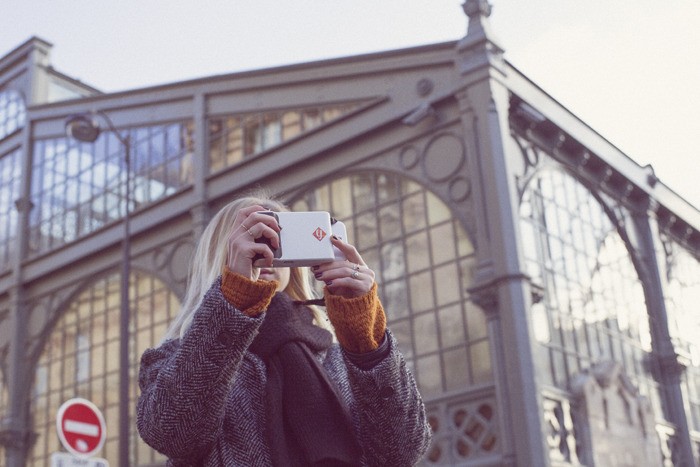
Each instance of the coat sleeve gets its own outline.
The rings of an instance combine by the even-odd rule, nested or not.
[[[245,353],[255,336],[263,320],[262,316],[254,318],[246,316],[227,302],[220,291],[220,285],[217,281],[210,289],[195,314],[191,326],[182,338],[166,342],[157,348],[148,350],[142,355],[139,373],[140,397],[137,404],[137,428],[143,440],[158,451],[173,459],[191,458],[205,455],[216,440],[222,429],[225,410],[225,399],[240,367]]]
[[[416,464],[426,452],[430,444],[432,431],[427,421],[424,405],[413,376],[409,370],[392,334],[386,331],[390,349],[387,356],[370,369],[362,369],[345,356],[348,375],[348,382],[351,393],[356,427],[367,465],[411,466]]]

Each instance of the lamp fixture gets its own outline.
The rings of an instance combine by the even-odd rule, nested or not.
[[[65,123],[65,130],[67,135],[79,141],[84,142],[92,143],[96,141],[100,134],[101,130],[98,124],[91,114],[82,113],[70,116]]]

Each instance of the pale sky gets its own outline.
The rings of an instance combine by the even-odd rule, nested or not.
[[[225,73],[457,40],[466,33],[467,19],[458,0],[246,0],[0,0],[0,56],[36,35],[53,44],[51,62],[56,69],[106,92],[138,88]],[[659,179],[696,207],[700,209],[700,116],[700,13],[700,0],[493,0],[491,23],[510,63],[640,165],[652,164]]]

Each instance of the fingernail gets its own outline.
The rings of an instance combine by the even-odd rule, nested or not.
[[[328,286],[332,285],[333,282],[331,281],[327,281],[324,283]]]
[[[321,277],[322,273],[318,272],[320,273],[315,273],[314,275],[316,279],[319,279]]]
[[[316,266],[312,266],[313,271],[314,270],[318,270],[320,266],[318,265],[314,265]]]
[[[339,239],[336,235],[332,235],[332,238],[336,240],[340,240]]]

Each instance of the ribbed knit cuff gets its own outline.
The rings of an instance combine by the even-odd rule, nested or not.
[[[329,318],[334,327],[336,336],[342,347],[351,352],[359,354],[370,352],[377,349],[381,343],[386,331],[386,317],[381,303],[377,294],[377,284],[375,283],[367,294],[359,297],[349,298],[331,294],[325,289],[325,301]]]
[[[267,281],[263,280],[253,281],[240,274],[231,271],[227,266],[223,271],[222,279],[221,290],[225,298],[234,306],[245,314],[251,317],[256,317],[266,310],[270,303],[276,291],[278,285],[278,281]]]

